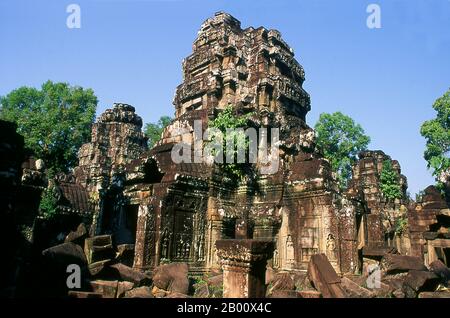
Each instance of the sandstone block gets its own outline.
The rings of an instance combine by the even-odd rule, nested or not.
[[[337,274],[328,260],[325,254],[317,254],[312,256],[310,261],[308,265],[308,276],[311,282],[318,291],[321,292],[324,298],[345,298],[346,295],[341,285],[341,280]]]

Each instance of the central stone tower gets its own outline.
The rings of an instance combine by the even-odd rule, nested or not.
[[[229,105],[234,105],[252,111],[256,111],[269,123],[271,114],[278,113],[294,116],[305,121],[306,114],[310,109],[310,102],[309,95],[301,88],[305,78],[303,68],[294,58],[293,50],[283,41],[279,32],[275,30],[267,30],[261,27],[257,29],[251,27],[243,30],[240,26],[240,22],[227,13],[220,12],[204,22],[193,45],[193,53],[183,61],[183,82],[177,89],[174,102],[176,109],[176,118],[193,110],[207,110],[222,109]]]

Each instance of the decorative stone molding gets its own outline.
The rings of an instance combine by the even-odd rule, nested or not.
[[[269,241],[246,239],[240,240],[231,239],[227,240],[220,240],[216,241],[217,252],[224,272],[224,298],[253,298],[264,297],[266,292],[265,279],[266,263],[268,259],[272,257],[273,249],[273,242]]]

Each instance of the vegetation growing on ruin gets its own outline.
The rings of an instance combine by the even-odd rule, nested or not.
[[[248,151],[249,141],[243,130],[231,131],[227,131],[227,129],[235,129],[242,128],[244,129],[249,127],[251,114],[241,116],[237,114],[231,105],[226,108],[213,120],[209,122],[209,128],[216,128],[222,132],[223,136],[223,151],[224,163],[220,164],[222,170],[226,176],[232,180],[238,181],[242,180],[247,173],[249,168],[248,163],[237,163],[237,155],[239,150],[244,151],[247,156]],[[228,153],[227,146],[230,143],[235,143],[231,154]],[[234,159],[233,163],[227,163],[225,160],[230,154]],[[212,141],[214,141],[215,136],[212,136]],[[213,150],[213,155],[217,155]]]
[[[30,148],[38,158],[43,159],[50,173],[67,172],[72,168],[76,166],[78,161],[77,154],[82,144],[89,141],[91,133],[91,125],[94,121],[97,103],[97,99],[92,89],[84,89],[78,86],[71,86],[67,83],[55,83],[47,80],[40,89],[28,87],[21,87],[12,91],[4,97],[0,97],[0,119],[15,122],[18,127],[18,133],[24,136],[26,147]]]
[[[401,187],[398,173],[393,169],[392,164],[390,160],[385,160],[383,163],[382,170],[380,176],[380,188],[382,193],[384,197],[390,200],[401,199],[403,195]]]
[[[46,219],[51,219],[57,215],[58,213],[58,208],[57,191],[55,187],[51,185],[48,187],[42,192],[40,205],[39,206],[39,211],[42,216]]]
[[[362,127],[358,124],[350,117],[340,112],[336,112],[331,114],[327,113],[322,113],[315,127],[317,139],[317,145],[325,157],[330,161],[332,169],[337,175],[340,188],[344,190],[352,174],[352,165],[356,162],[358,153],[363,150],[366,150],[371,138],[366,135]]]
[[[218,284],[213,284],[208,280],[212,277],[211,276],[210,274],[205,274],[205,277],[198,277],[194,279],[194,283],[193,285],[195,290],[194,293],[194,297],[198,297],[217,298],[222,298],[223,296],[223,285],[222,283]],[[202,295],[201,296],[202,292],[206,292],[206,295]]]
[[[397,218],[395,221],[395,225],[394,226],[395,230],[395,234],[400,235],[406,231],[408,224],[408,220],[406,214],[402,216]]]
[[[435,118],[424,122],[421,127],[420,133],[426,140],[426,148],[424,153],[424,157],[427,162],[428,168],[432,170],[438,184],[438,187],[442,189],[443,185],[442,182],[445,182],[445,174],[449,175],[450,165],[450,88],[444,95],[436,100],[432,107],[437,113]]]
[[[160,140],[162,133],[165,127],[166,127],[171,123],[172,119],[171,117],[167,116],[161,116],[157,123],[147,123],[144,128],[144,132],[145,134],[148,138],[148,144],[149,148],[152,148],[156,143],[156,142]]]

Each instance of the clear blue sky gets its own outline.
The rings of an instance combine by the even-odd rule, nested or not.
[[[173,115],[172,99],[177,85],[181,82],[181,60],[191,53],[192,43],[202,22],[217,11],[225,10],[240,20],[243,28],[250,26],[278,29],[296,53],[296,58],[304,67],[306,74],[305,88],[311,95],[312,109],[307,118],[309,125],[313,126],[321,112],[333,112],[339,110],[355,119],[372,139],[370,149],[381,149],[400,162],[403,172],[408,178],[410,192],[414,193],[434,182],[422,156],[425,143],[419,132],[421,123],[435,116],[431,104],[450,87],[450,0],[391,0],[381,1],[349,0],[257,1],[241,0],[237,1],[139,0],[44,1],[0,0],[0,96],[22,85],[39,87],[47,79],[93,88],[99,99],[98,114],[111,106],[113,102],[124,102],[134,105],[145,122],[155,121],[162,115]],[[372,2],[381,6],[381,29],[368,29],[366,25],[366,8]],[[66,8],[71,2],[81,6],[81,29],[69,29],[66,25]]]

